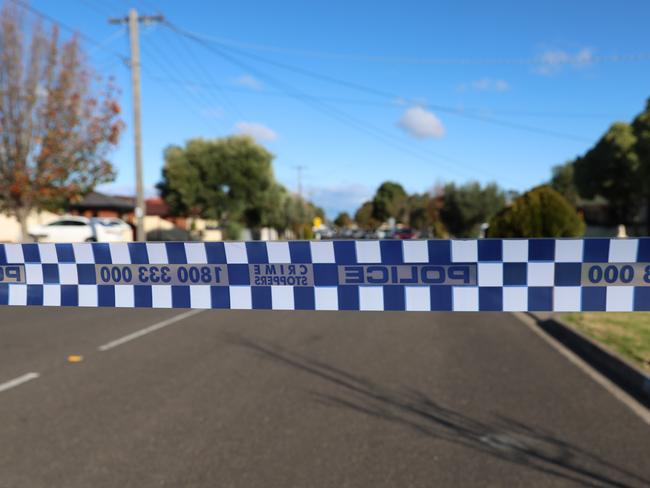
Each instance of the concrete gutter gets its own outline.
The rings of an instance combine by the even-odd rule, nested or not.
[[[536,322],[538,327],[561,343],[599,372],[646,407],[650,409],[650,376],[607,347],[591,339],[571,327],[555,314],[533,313],[528,313]]]

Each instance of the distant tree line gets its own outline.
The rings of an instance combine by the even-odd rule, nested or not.
[[[487,224],[487,235],[491,237],[575,237],[584,234],[585,224],[580,209],[596,198],[608,210],[610,225],[622,224],[628,226],[637,223],[645,210],[645,230],[650,235],[650,98],[643,112],[636,116],[631,123],[615,122],[587,153],[562,165],[554,166],[549,183],[536,187],[521,195],[503,190],[494,183],[483,186],[476,181],[460,185],[449,183],[431,192],[409,195],[399,183],[389,181],[381,184],[372,199],[363,203],[356,212],[353,221],[348,214],[340,214],[334,223],[341,227],[357,226],[369,230],[377,228],[390,219],[418,230],[426,234],[438,236],[471,237],[478,235],[482,224]]]
[[[494,183],[483,186],[476,182],[471,182],[461,185],[450,183],[423,193],[408,194],[399,183],[388,181],[380,185],[371,199],[363,203],[356,211],[353,219],[346,213],[339,214],[333,223],[340,227],[349,227],[355,225],[364,230],[374,230],[391,219],[397,223],[411,228],[425,235],[440,237],[451,235],[459,237],[477,236],[481,224],[487,221],[505,206],[507,194]]]

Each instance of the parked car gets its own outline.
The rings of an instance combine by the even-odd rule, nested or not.
[[[417,233],[411,229],[409,228],[403,228],[398,230],[394,233],[393,238],[398,239],[413,239],[417,237]]]
[[[74,216],[64,216],[47,224],[35,226],[29,229],[29,235],[38,242],[108,242],[133,241],[133,235],[131,227],[121,219],[115,218],[90,218]]]

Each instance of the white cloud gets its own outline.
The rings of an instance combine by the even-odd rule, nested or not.
[[[462,83],[457,87],[458,91],[464,92],[468,91],[489,92],[504,92],[510,90],[510,85],[506,80],[498,79],[483,78],[481,79],[466,83]]]
[[[263,89],[263,83],[257,79],[250,75],[244,74],[235,79],[234,83],[240,86],[248,88],[255,91],[259,91]]]
[[[592,63],[594,56],[593,50],[589,48],[582,48],[574,57],[575,64],[580,67],[588,65]]]
[[[406,110],[398,122],[398,126],[417,139],[442,138],[446,132],[441,121],[432,113],[419,106],[415,106]]]
[[[510,87],[510,86],[508,82],[504,80],[495,80],[494,83],[494,89],[499,92],[509,91]]]
[[[574,54],[560,49],[550,49],[543,52],[538,59],[538,63],[534,69],[535,73],[543,75],[552,75],[557,73],[567,66],[574,68],[583,68],[592,64],[594,56],[593,50],[589,48],[582,48]]]
[[[235,129],[240,133],[249,135],[260,141],[273,141],[278,138],[277,133],[268,127],[260,123],[252,122],[240,121],[235,124]]]

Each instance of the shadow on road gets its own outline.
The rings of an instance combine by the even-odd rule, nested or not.
[[[584,486],[611,487],[650,486],[650,480],[617,466],[582,448],[570,444],[541,429],[531,427],[511,418],[496,415],[491,421],[477,420],[438,403],[423,393],[410,388],[392,388],[350,373],[325,363],[285,349],[277,345],[261,343],[234,335],[228,335],[227,340],[234,345],[251,350],[262,357],[301,371],[337,387],[339,391],[334,394],[311,393],[316,401],[331,407],[343,408],[403,426],[420,434],[468,448],[484,454]]]

